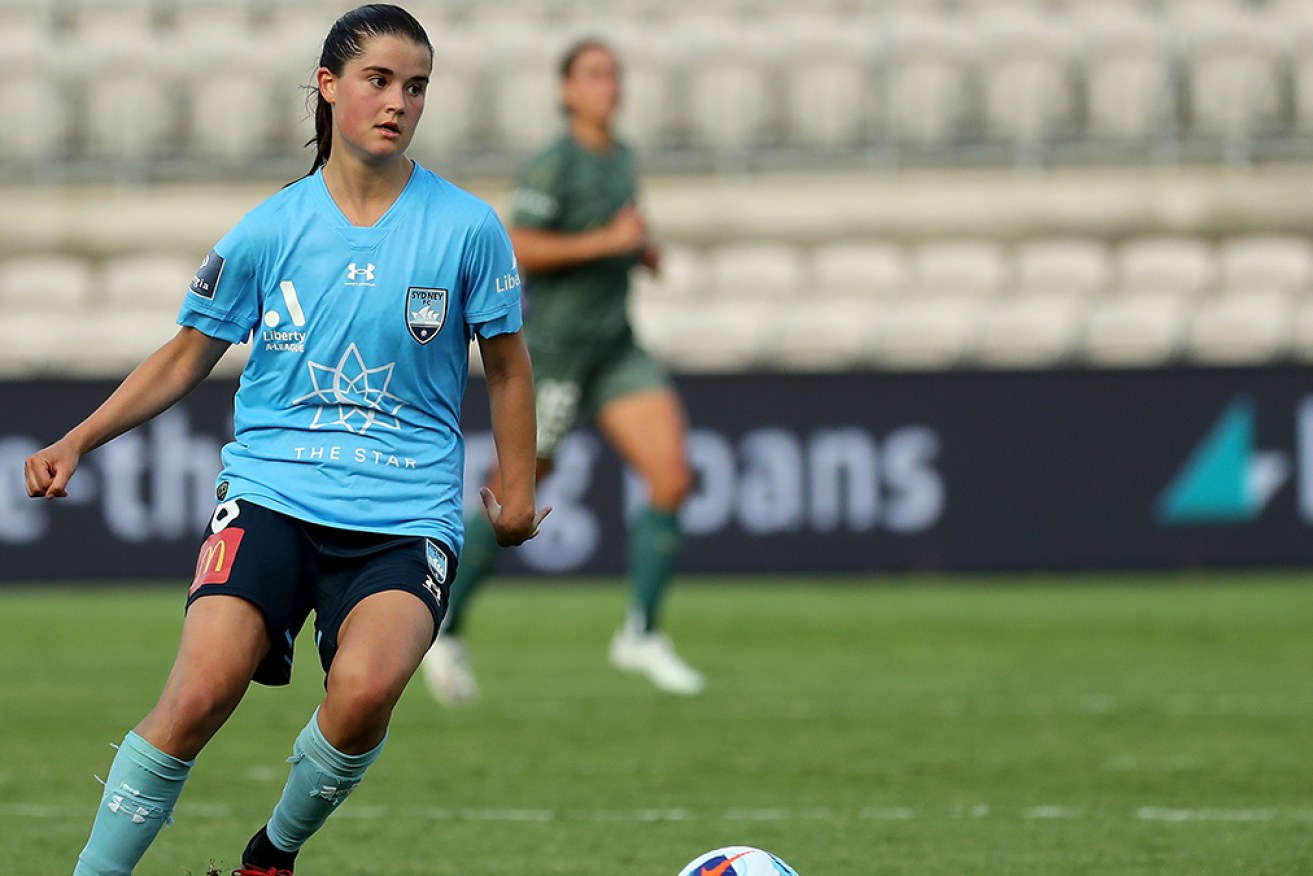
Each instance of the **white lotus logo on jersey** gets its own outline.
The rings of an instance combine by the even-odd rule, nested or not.
[[[351,344],[335,368],[312,362],[308,363],[314,391],[293,401],[293,405],[318,404],[310,429],[341,427],[356,434],[363,434],[375,424],[383,428],[400,430],[400,423],[394,414],[406,404],[403,400],[387,391],[396,362],[373,368],[366,366],[355,344]]]

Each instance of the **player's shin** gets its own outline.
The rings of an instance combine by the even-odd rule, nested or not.
[[[184,761],[162,752],[134,732],[129,732],[118,750],[105,783],[105,789],[88,842],[80,855],[74,876],[128,876],[165,824],[171,820],[171,814],[194,761]]]
[[[628,575],[631,593],[631,625],[637,627],[633,631],[639,633],[651,632],[657,628],[662,598],[674,574],[682,540],[678,514],[650,507],[640,512],[633,522],[629,535]]]
[[[286,852],[295,852],[321,827],[328,817],[359,784],[368,768],[378,757],[386,740],[364,754],[350,755],[339,751],[326,740],[319,728],[317,710],[294,743],[288,780],[282,795],[269,820],[267,828],[268,837],[274,846]]]

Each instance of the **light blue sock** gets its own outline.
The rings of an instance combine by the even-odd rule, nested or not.
[[[184,761],[162,752],[131,730],[119,748],[110,768],[103,795],[88,842],[80,855],[74,876],[128,876],[165,824],[171,820],[172,811],[194,761]]]
[[[344,754],[333,747],[318,728],[317,710],[295,741],[288,781],[267,825],[267,835],[274,846],[288,852],[295,852],[320,828],[331,813],[358,785],[367,769],[379,756],[386,739],[370,751],[357,755]]]

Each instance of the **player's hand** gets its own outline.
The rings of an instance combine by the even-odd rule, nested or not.
[[[660,276],[662,255],[660,249],[654,245],[648,244],[644,249],[640,257],[639,263],[648,270],[655,276]]]
[[[31,455],[25,462],[25,478],[28,495],[34,498],[53,499],[67,497],[66,485],[79,464],[80,454],[65,442],[61,440]]]
[[[503,547],[516,546],[536,536],[543,519],[551,512],[551,507],[547,506],[536,512],[531,509],[529,513],[509,513],[497,500],[491,489],[484,487],[479,490],[485,513],[493,527],[498,544]]]
[[[647,231],[646,222],[638,208],[633,203],[624,205],[612,218],[606,228],[612,251],[618,255],[631,253],[644,249],[647,242]]]

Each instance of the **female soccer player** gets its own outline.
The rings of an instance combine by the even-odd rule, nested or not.
[[[567,118],[567,133],[529,161],[519,179],[510,234],[530,298],[525,335],[534,362],[538,424],[539,476],[547,473],[559,442],[580,418],[593,418],[602,435],[646,482],[650,504],[632,521],[628,544],[631,608],[628,620],[611,642],[610,657],[617,668],[642,674],[662,690],[693,695],[703,688],[702,676],[683,662],[658,628],[660,603],[673,574],[680,544],[678,510],[692,480],[684,451],[685,420],[681,401],[663,371],[636,345],[627,315],[630,270],[639,264],[656,271],[660,260],[636,201],[634,162],[631,152],[614,136],[613,121],[621,99],[620,72],[615,53],[597,40],[584,40],[568,50],[560,66],[560,95]],[[495,530],[478,519],[467,520],[468,542],[442,635],[423,662],[428,689],[442,702],[457,703],[477,696],[477,687],[460,634],[470,598],[491,569],[496,547]]]
[[[191,585],[178,655],[158,703],[126,737],[115,758],[76,876],[129,874],[168,818],[197,755],[233,711],[250,683],[287,684],[295,635],[313,609],[327,695],[296,740],[284,794],[242,854],[240,876],[291,875],[296,852],[355,787],[383,747],[392,710],[439,628],[462,540],[463,443],[458,426],[470,338],[477,336],[486,368],[502,492],[484,493],[489,528],[502,545],[532,538],[547,510],[535,511],[533,378],[522,335],[515,263],[510,241],[491,208],[416,164],[405,154],[421,116],[434,53],[421,24],[398,6],[372,4],[342,15],[327,36],[317,72],[316,157],[311,172],[252,211],[214,247],[188,288],[175,337],[143,362],[92,416],[26,461],[26,484],[32,497],[60,498],[82,455],[167,409],[203,379],[230,344],[250,340],[253,348],[235,399],[235,440],[224,448],[215,509]]]

